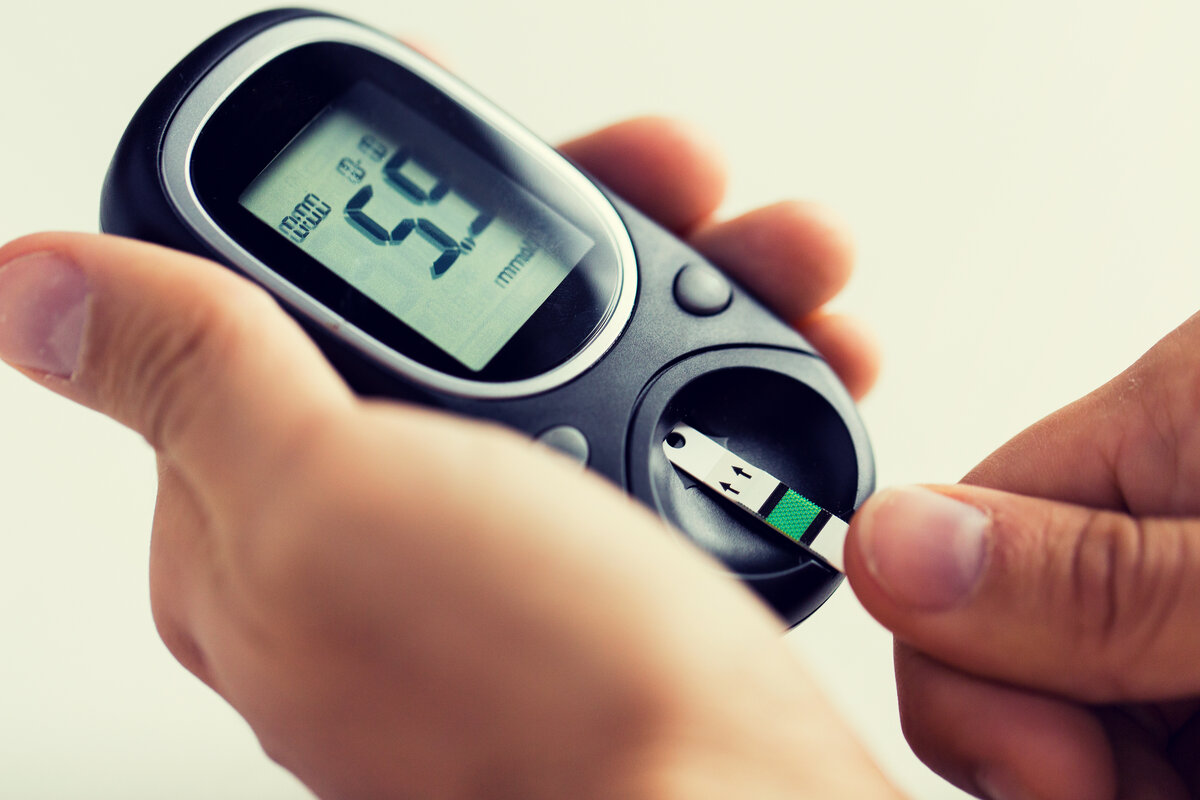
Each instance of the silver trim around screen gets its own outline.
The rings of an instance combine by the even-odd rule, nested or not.
[[[595,186],[550,147],[461,82],[391,38],[347,20],[328,18],[301,18],[270,28],[237,47],[208,72],[184,99],[169,122],[164,137],[160,168],[167,194],[184,223],[209,246],[290,307],[332,333],[370,359],[397,372],[417,384],[451,394],[484,399],[518,398],[538,394],[565,384],[599,361],[618,339],[633,312],[637,283],[636,257],[627,230],[613,206]],[[266,266],[225,233],[204,209],[192,184],[190,165],[197,138],[214,111],[247,78],[276,57],[299,46],[319,42],[351,44],[397,62],[429,82],[507,136],[527,155],[561,175],[566,184],[597,210],[619,260],[618,286],[598,327],[581,350],[565,362],[538,376],[518,381],[493,383],[450,376],[402,355],[338,315]]]

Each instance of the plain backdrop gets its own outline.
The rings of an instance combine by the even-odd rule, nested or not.
[[[876,451],[881,484],[951,481],[1024,426],[1113,376],[1200,305],[1199,156],[1200,7],[1190,0],[1009,0],[646,1],[446,0],[419,3],[349,0],[326,7],[429,44],[466,79],[551,142],[622,117],[650,112],[678,115],[710,133],[726,151],[733,176],[724,215],[782,198],[815,198],[844,219],[858,240],[858,273],[836,306],[866,320],[882,341],[886,371],[863,409]],[[172,661],[155,636],[147,602],[146,559],[154,490],[153,456],[141,439],[7,371],[0,374],[0,798],[284,800],[309,796],[293,779],[267,761],[239,717]],[[124,125],[148,90],[189,49],[224,24],[262,7],[243,0],[192,2],[8,2],[0,29],[0,240],[47,228],[95,230],[100,182]],[[917,799],[961,798],[911,757],[898,729],[888,638],[845,590],[788,638],[894,779]]]

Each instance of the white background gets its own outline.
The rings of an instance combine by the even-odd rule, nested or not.
[[[656,112],[682,116],[711,133],[727,152],[733,176],[725,214],[784,197],[818,198],[849,223],[859,243],[859,271],[838,306],[867,320],[883,341],[887,369],[864,410],[877,452],[881,484],[953,480],[1017,430],[1115,374],[1199,305],[1200,137],[1200,7],[1190,0],[1101,1],[875,0],[684,2],[530,0],[353,1],[331,8],[434,45],[463,77],[551,141],[627,115]],[[154,490],[152,454],[137,437],[3,370],[0,389],[0,798],[30,798],[304,798],[305,791],[261,755],[249,731],[224,704],[174,664],[154,636],[146,596],[145,561]],[[0,33],[0,240],[45,228],[94,230],[103,171],[127,119],[158,78],[207,34],[260,6],[237,0],[194,2],[8,2]],[[845,591],[790,637],[893,777],[916,798],[960,798],[908,755],[895,719],[889,640]]]

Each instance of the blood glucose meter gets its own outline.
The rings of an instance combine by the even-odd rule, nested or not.
[[[352,387],[361,394],[394,397],[501,422],[568,454],[647,504],[747,583],[791,625],[815,610],[839,584],[840,539],[847,519],[873,488],[874,470],[866,435],[849,395],[811,345],[693,251],[639,213],[454,77],[389,36],[342,18],[306,10],[268,11],[237,22],[204,42],[163,79],[138,110],[117,149],[102,192],[102,229],[205,255],[264,286],[305,328]],[[514,476],[514,491],[538,492]]]

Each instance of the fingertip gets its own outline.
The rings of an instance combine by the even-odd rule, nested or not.
[[[804,201],[788,200],[753,210],[731,220],[704,226],[690,237],[690,244],[736,279],[785,319],[796,320],[806,317],[836,295],[847,283],[852,271],[854,248],[844,230],[822,207]]]
[[[94,287],[88,266],[92,250],[103,243],[104,237],[93,234],[50,231],[25,235],[0,246],[0,358],[29,378],[77,402],[90,406],[88,394],[72,382],[82,356],[86,321],[90,315],[88,299]]]
[[[775,248],[799,262],[797,266],[813,277],[811,282],[823,288],[831,297],[842,289],[849,280],[856,256],[856,248],[847,226],[828,207],[806,200],[788,198],[752,212],[756,224],[765,229],[777,231],[779,239],[773,244]]]
[[[825,312],[818,312],[802,320],[797,328],[829,364],[853,398],[859,400],[866,396],[875,384],[880,373],[882,361],[881,349],[877,338],[858,320],[850,316]]]
[[[644,116],[620,122],[564,143],[558,149],[610,188],[668,229],[678,232],[689,230],[711,215],[721,203],[725,193],[727,174],[724,158],[715,143],[693,126],[675,119],[658,116]]]
[[[856,550],[855,569],[856,590],[864,583],[870,584],[871,591],[864,593],[869,609],[889,622],[957,610],[969,602],[981,579],[987,559],[991,522],[987,515],[973,506],[924,487],[912,486],[885,490],[870,498],[855,515],[847,543]]]
[[[51,250],[33,250],[0,263],[0,358],[34,377],[70,378],[75,372],[80,355],[89,289],[87,276],[73,261]]]

